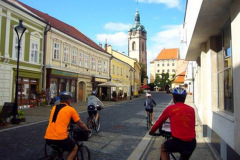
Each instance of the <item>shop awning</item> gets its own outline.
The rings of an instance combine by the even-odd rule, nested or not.
[[[102,83],[97,86],[101,87],[118,87],[120,86],[116,83],[110,81],[108,82]]]

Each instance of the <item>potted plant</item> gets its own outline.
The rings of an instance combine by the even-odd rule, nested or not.
[[[21,122],[25,122],[26,118],[25,120],[24,114],[25,114],[23,110],[18,110],[18,117],[20,121]]]

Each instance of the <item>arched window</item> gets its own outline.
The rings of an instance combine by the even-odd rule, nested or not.
[[[135,50],[136,48],[136,44],[134,40],[132,43],[132,50]]]
[[[144,43],[142,43],[142,51],[144,51]]]

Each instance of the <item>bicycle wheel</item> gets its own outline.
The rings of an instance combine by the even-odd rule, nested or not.
[[[100,129],[100,118],[99,116],[97,121],[95,121],[95,128],[94,128],[97,133]]]
[[[89,147],[87,147],[83,145],[79,146],[79,147],[77,155],[77,159],[80,160],[90,160],[90,152],[88,148]]]
[[[151,128],[150,127],[150,113],[148,111],[147,118],[147,129]]]
[[[50,146],[45,143],[45,147],[44,150],[45,154],[45,158],[43,159],[48,160],[61,160],[63,159],[59,158],[58,153],[57,151],[53,150],[51,146]]]
[[[49,145],[48,146],[46,142],[45,145],[44,149],[45,155],[46,157],[50,157],[52,154],[53,150]]]
[[[92,131],[93,130],[93,126],[92,121],[90,118],[89,116],[87,124],[88,129],[90,129]],[[88,135],[89,139],[92,135],[92,132],[90,132]]]

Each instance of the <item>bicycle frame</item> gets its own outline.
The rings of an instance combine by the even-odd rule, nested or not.
[[[151,129],[150,128],[152,122],[151,115],[153,113],[147,112],[147,129]]]

